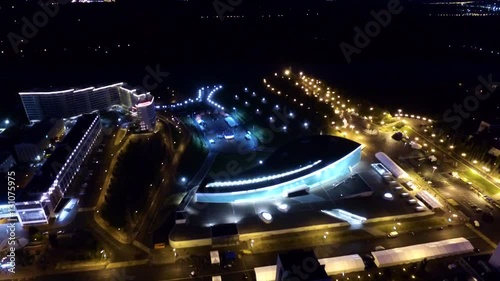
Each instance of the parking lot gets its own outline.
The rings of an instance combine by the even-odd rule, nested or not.
[[[246,130],[242,126],[238,125],[232,128],[228,124],[225,119],[228,114],[222,111],[213,111],[207,110],[193,115],[194,122],[195,122],[203,133],[207,141],[209,142],[211,151],[223,153],[243,153],[254,150],[258,145],[257,140]]]

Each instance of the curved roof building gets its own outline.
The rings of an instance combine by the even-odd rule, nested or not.
[[[347,176],[355,165],[360,162],[362,145],[348,139],[332,136],[323,135],[299,138],[283,146],[277,150],[259,166],[241,174],[236,178],[223,181],[209,182],[199,186],[195,198],[196,202],[215,203],[232,203],[286,197],[291,193],[304,190],[308,191],[327,183],[333,183]]]

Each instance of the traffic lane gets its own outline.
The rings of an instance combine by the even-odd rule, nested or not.
[[[214,275],[225,275],[243,278],[242,272],[251,272],[254,267],[276,264],[276,257],[277,253],[267,253],[263,254],[243,256],[241,260],[236,261],[234,266],[228,270],[218,265],[215,266],[207,264],[199,267],[194,266],[190,267],[189,261],[180,261],[174,264],[155,266],[144,265],[122,269],[110,270],[101,270],[39,277],[35,280],[75,280],[75,281],[92,279],[98,281],[105,280],[109,280],[118,273],[135,278],[134,280],[142,280],[146,281],[157,280],[190,280],[189,275],[191,271],[195,271],[200,281]],[[451,238],[462,237],[469,239],[474,246],[482,250],[491,250],[491,247],[466,226],[460,225],[440,230],[432,229],[414,233],[415,236],[408,234],[404,235],[402,234],[395,238],[380,237],[362,243],[356,242],[346,244],[342,243],[333,244],[335,256],[355,254],[371,253],[375,247],[381,245],[387,249],[406,246],[416,244],[432,242]],[[241,280],[239,279],[228,279],[231,280]]]
[[[335,246],[334,252],[336,256],[368,253],[373,252],[376,246],[382,246],[387,249],[402,247],[418,244],[433,242],[452,238],[463,237],[467,239],[473,239],[479,248],[487,249],[489,247],[487,243],[481,239],[475,239],[479,238],[474,232],[464,225],[455,225],[451,227],[443,227],[443,230],[438,230],[434,228],[417,231],[414,231],[415,235],[411,235],[410,233],[400,233],[396,238],[380,237],[375,237],[368,241],[361,241],[361,243],[348,243],[350,244],[339,243],[331,246]]]
[[[451,175],[451,169],[447,169],[449,170],[441,173],[435,173],[433,176],[433,184],[435,189],[446,198],[453,198],[459,205],[455,207],[469,219],[472,225],[474,221],[478,221],[480,224],[479,230],[491,240],[495,243],[499,243],[499,230],[494,221],[499,218],[500,214],[499,210],[490,204],[474,191],[470,189],[468,184],[459,179],[455,178]],[[419,167],[424,176],[429,177],[433,170],[426,164]],[[483,212],[491,212],[492,216],[488,218]],[[481,210],[480,211],[476,209],[478,206]]]
[[[476,170],[476,168],[473,163],[472,163],[468,160],[458,155],[453,151],[450,151],[434,142],[433,139],[430,138],[424,135],[424,133],[420,133],[413,128],[410,128],[414,133],[431,144],[433,146],[437,148],[437,150],[441,151],[443,154],[448,156],[454,160],[462,166],[467,169],[473,169],[477,171],[481,176],[484,180],[488,181],[491,185],[495,186],[499,187],[495,183],[493,178],[479,169]]]
[[[462,211],[471,217],[481,216],[483,212],[491,212],[497,215],[499,214],[499,210],[485,200],[477,193],[473,190],[471,190],[469,185],[461,180],[456,178],[451,175],[453,169],[442,166],[444,172],[438,173],[434,173],[433,179],[434,185],[439,191],[441,193],[449,198],[455,199],[461,206]],[[432,174],[432,170],[430,165],[421,165],[422,167],[421,171],[428,176]],[[478,207],[482,210],[479,212],[475,209]]]
[[[41,281],[66,281],[70,280],[75,281],[86,281],[90,280],[97,281],[122,280],[148,281],[161,280],[212,280],[212,276],[222,275],[224,280],[232,280],[236,281],[241,280],[254,280],[253,268],[251,269],[234,269],[227,271],[218,269],[220,271],[216,273],[200,272],[195,272],[195,278],[190,277],[192,269],[179,266],[175,264],[174,265],[154,266],[144,265],[126,268],[108,269],[80,272],[40,276],[35,278],[34,280]],[[221,266],[213,266],[214,272]]]

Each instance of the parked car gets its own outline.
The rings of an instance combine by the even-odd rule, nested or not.
[[[394,231],[390,232],[387,236],[389,238],[394,238],[398,236],[398,232]]]
[[[480,227],[480,223],[476,220],[474,221],[474,225],[477,229],[478,228]]]

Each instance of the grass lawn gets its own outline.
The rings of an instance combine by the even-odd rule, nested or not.
[[[192,139],[183,154],[176,173],[176,178],[185,177],[189,180],[193,178],[202,166],[205,160],[208,153],[208,148],[203,140],[197,134],[193,134]]]
[[[259,165],[259,160],[264,160],[272,153],[266,152],[253,151],[245,154],[233,153],[235,154],[218,154],[212,166],[208,175],[217,175],[225,172],[231,177],[235,177],[239,174],[255,166]]]
[[[470,181],[476,186],[483,190],[490,196],[494,196],[500,193],[500,189],[490,182],[482,177],[481,175],[476,172],[473,172],[472,170],[468,170],[462,174]]]
[[[251,131],[253,136],[257,138],[260,146],[273,147],[279,147],[283,145],[296,138],[298,136],[289,131],[288,133],[282,132],[277,132],[273,131],[270,127],[263,127],[255,125],[251,127]]]

